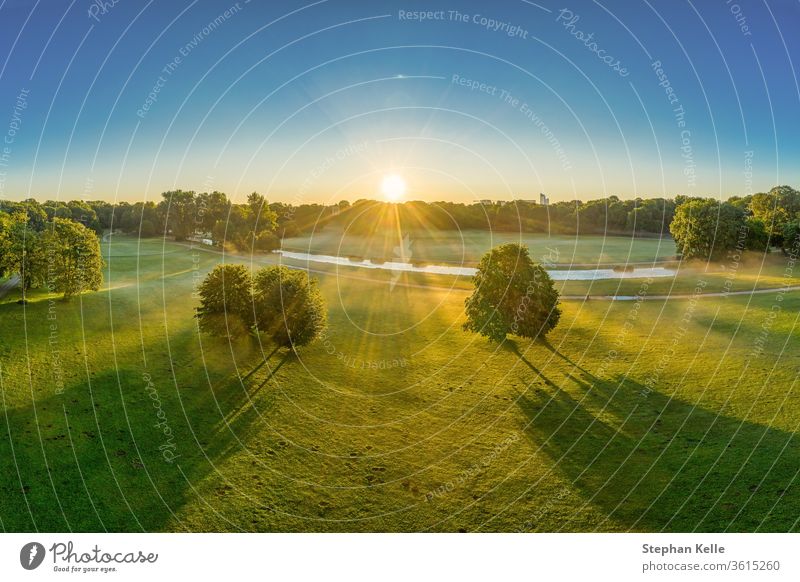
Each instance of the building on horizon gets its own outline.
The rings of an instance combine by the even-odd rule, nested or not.
[[[549,197],[544,194],[545,193],[540,193],[539,196],[539,204],[544,206],[548,206],[549,204]]]

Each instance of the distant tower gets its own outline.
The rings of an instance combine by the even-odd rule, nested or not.
[[[539,203],[544,206],[550,205],[549,204],[549,199],[544,193],[540,193],[539,199]]]

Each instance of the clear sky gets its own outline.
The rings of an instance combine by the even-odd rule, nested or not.
[[[152,200],[168,189],[222,190],[238,201],[254,189],[280,202],[322,202],[377,197],[386,174],[399,175],[407,186],[406,198],[428,200],[527,199],[546,191],[553,201],[616,194],[622,198],[690,194],[723,197],[767,190],[777,184],[800,185],[800,91],[795,67],[800,65],[799,0],[726,0],[502,1],[279,1],[0,0],[0,195],[7,198]]]

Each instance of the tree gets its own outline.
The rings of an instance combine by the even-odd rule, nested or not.
[[[249,241],[255,248],[259,248],[258,240],[262,235],[271,234],[277,229],[277,214],[271,210],[264,197],[255,191],[248,196],[247,201],[249,223],[250,229],[248,236]],[[268,236],[265,240],[265,242],[269,240]]]
[[[280,239],[272,232],[268,231],[264,231],[257,235],[254,242],[255,249],[268,252],[279,249],[281,245]]]
[[[146,220],[142,220],[139,231],[139,236],[142,238],[147,238],[152,237],[156,234],[156,230],[155,226],[151,220],[144,219]]]
[[[3,252],[0,256],[1,271],[7,274],[15,274],[19,276],[23,298],[29,289],[40,284],[42,280],[42,265],[40,233],[31,227],[29,215],[24,208],[5,218]]]
[[[217,191],[210,193],[202,193],[197,196],[196,204],[197,210],[197,222],[206,234],[211,231],[218,220],[225,220],[230,204],[229,200],[225,194]]]
[[[8,268],[7,262],[11,251],[11,231],[12,219],[10,215],[4,212],[0,211],[0,279],[6,276]]]
[[[797,256],[800,251],[800,221],[793,221],[785,224],[782,236],[782,245],[781,247],[784,254]]]
[[[241,205],[232,205],[224,220],[218,220],[215,224],[212,230],[212,238],[216,244],[226,246],[228,243],[240,249],[246,249],[248,240],[249,224],[247,208]]]
[[[197,309],[200,330],[206,333],[231,338],[246,335],[253,324],[252,292],[253,282],[250,272],[245,265],[235,264],[219,264],[206,277],[198,289],[202,305]]]
[[[327,313],[325,303],[316,280],[310,278],[305,271],[290,269],[284,266],[273,266],[260,269],[255,275],[254,292],[255,324],[257,332],[267,334],[277,345],[294,349],[309,344],[321,334],[327,323]]]
[[[559,294],[545,269],[531,259],[527,247],[514,243],[508,243],[492,249],[483,256],[473,279],[475,290],[465,301],[467,321],[462,325],[465,330],[478,333],[494,341],[503,341],[509,333],[531,339],[545,335],[555,327],[560,319]]]
[[[189,191],[176,190],[168,192],[162,194],[163,199],[159,207],[165,217],[165,223],[172,233],[176,241],[181,241],[185,239],[195,231],[195,192]]]
[[[88,203],[81,201],[74,200],[67,203],[67,207],[70,212],[70,218],[75,221],[80,223],[89,228],[98,234],[102,234],[102,226],[95,211]]]
[[[745,215],[743,211],[731,204],[710,199],[693,199],[678,205],[670,229],[679,252],[687,259],[698,258],[709,260],[718,259],[736,248],[741,233],[745,227]]]
[[[70,219],[54,218],[44,229],[41,246],[46,272],[46,283],[49,290],[63,292],[65,299],[88,290],[97,290],[101,286],[103,261],[97,236],[91,229]]]
[[[768,231],[762,220],[751,216],[745,219],[746,231],[745,249],[767,253],[770,251],[770,236]]]
[[[763,221],[775,245],[780,245],[784,227],[787,223],[800,218],[800,193],[788,186],[778,186],[765,193],[754,194],[751,198],[749,206],[753,216]]]

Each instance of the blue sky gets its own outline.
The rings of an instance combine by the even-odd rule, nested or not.
[[[376,185],[389,173],[404,176],[412,199],[469,201],[478,198],[534,198],[541,190],[557,200],[617,195],[623,198],[690,194],[723,197],[767,190],[778,183],[800,186],[800,91],[795,67],[800,63],[800,1],[685,2],[678,0],[582,2],[363,2],[336,0],[316,2],[140,1],[0,0],[0,147],[0,195],[7,198],[152,200],[168,189],[221,190],[240,200],[254,189],[282,202],[322,202],[380,196]],[[432,11],[425,21],[415,20],[414,11]]]

